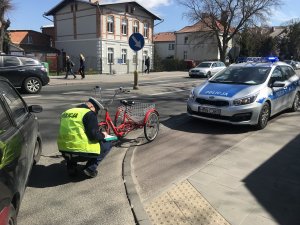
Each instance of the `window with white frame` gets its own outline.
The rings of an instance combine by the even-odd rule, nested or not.
[[[186,60],[187,58],[187,51],[184,51],[183,54],[183,59]]]
[[[133,26],[133,33],[138,33],[139,31],[139,22],[136,20],[135,19]]]
[[[169,44],[169,50],[174,50],[174,48],[175,44],[173,43],[171,44]]]
[[[108,16],[107,21],[107,32],[112,33],[114,32],[114,16]]]
[[[121,51],[122,57],[122,64],[126,64],[127,60],[127,49],[122,49],[122,53]]]
[[[114,60],[114,49],[112,48],[108,48],[107,57],[107,63],[109,64],[113,64]]]
[[[127,19],[123,18],[125,19],[122,19],[122,26],[121,27],[122,31],[122,35],[127,35]]]
[[[149,26],[147,22],[145,22],[144,25],[144,37],[147,38],[148,38],[149,32]]]

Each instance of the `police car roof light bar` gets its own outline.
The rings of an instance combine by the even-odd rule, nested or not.
[[[238,63],[247,62],[269,62],[273,63],[279,61],[278,57],[273,56],[271,57],[239,57],[237,61]]]

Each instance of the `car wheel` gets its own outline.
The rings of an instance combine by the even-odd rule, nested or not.
[[[210,78],[212,76],[210,71],[209,71],[206,76],[208,77],[206,78]]]
[[[260,112],[260,113],[257,125],[256,124],[256,128],[260,130],[265,128],[267,125],[270,115],[270,106],[267,102],[265,103],[264,103]]]
[[[34,77],[31,77],[27,78],[24,82],[23,87],[24,91],[30,94],[35,94],[40,92],[42,87],[42,84],[39,78]]]
[[[300,99],[299,93],[300,92],[296,93],[293,103],[292,108],[291,106],[290,111],[295,112],[297,111],[299,107],[299,103]]]
[[[40,139],[37,139],[35,146],[33,158],[33,164],[36,165],[39,161],[41,156],[42,150],[42,143]]]
[[[8,225],[16,225],[17,223],[17,215],[15,207],[11,204],[10,203],[10,207],[9,216]]]

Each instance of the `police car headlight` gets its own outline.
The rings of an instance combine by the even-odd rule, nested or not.
[[[194,89],[192,89],[189,95],[189,99],[194,99],[195,96]]]
[[[258,95],[259,94],[255,94],[255,95],[250,96],[234,100],[233,103],[235,106],[244,105],[253,103],[256,99]]]

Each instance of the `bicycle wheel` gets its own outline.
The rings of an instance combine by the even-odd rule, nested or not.
[[[153,112],[151,112],[148,117],[145,123],[144,128],[144,134],[146,138],[149,142],[154,140],[156,137],[158,133],[159,129],[159,119],[157,113]]]

